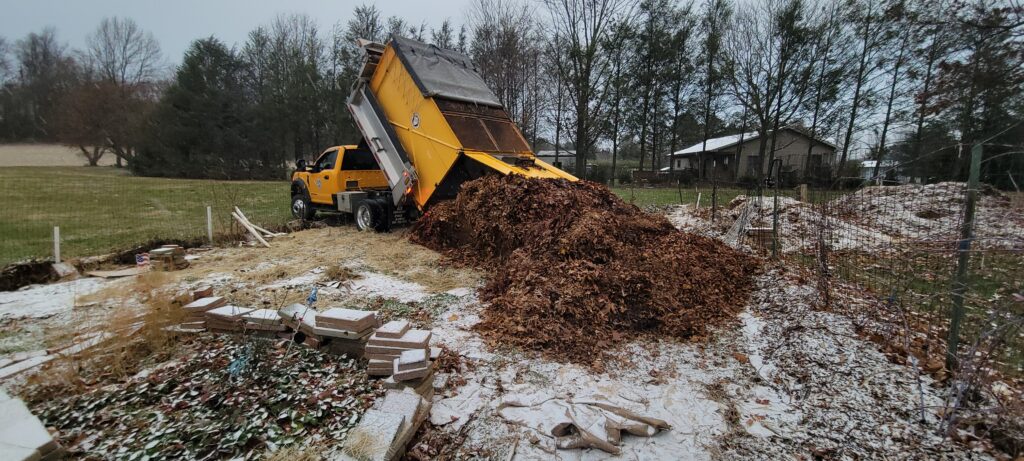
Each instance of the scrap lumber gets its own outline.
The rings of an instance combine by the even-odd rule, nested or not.
[[[258,231],[249,223],[235,212],[230,213],[234,219],[241,225],[260,243],[266,247],[270,249],[270,245]]]
[[[86,272],[86,275],[95,277],[106,278],[116,278],[133,276],[142,274],[148,270],[147,268],[137,266],[129,268],[117,270],[95,270]]]
[[[254,228],[268,238],[284,236],[286,234],[280,233],[272,233],[266,229],[255,224],[253,221],[249,220],[249,216],[242,212],[242,209],[238,207],[234,207],[234,210]]]

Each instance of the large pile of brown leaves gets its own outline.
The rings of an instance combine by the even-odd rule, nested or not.
[[[487,303],[479,329],[495,343],[509,343],[574,362],[599,365],[606,349],[618,342],[648,332],[683,338],[703,335],[708,327],[733,317],[747,301],[758,266],[756,260],[715,240],[678,231],[663,216],[650,214],[622,201],[604,186],[590,182],[491,176],[465,183],[456,199],[436,205],[414,225],[412,240],[445,253],[459,261],[491,270],[493,275],[480,293]]]

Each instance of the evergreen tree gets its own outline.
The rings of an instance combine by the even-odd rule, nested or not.
[[[284,170],[284,159],[279,152],[261,150],[267,148],[252,141],[250,135],[253,131],[253,107],[246,98],[243,85],[244,65],[235,53],[213,37],[193,42],[175,76],[175,80],[160,100],[148,125],[145,140],[134,162],[129,165],[135,173],[144,175],[201,178],[233,179],[282,178]]]

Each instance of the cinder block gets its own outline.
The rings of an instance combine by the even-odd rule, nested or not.
[[[377,330],[376,333],[379,337],[386,338],[401,338],[410,328],[410,322],[403,320],[395,320],[386,323]]]

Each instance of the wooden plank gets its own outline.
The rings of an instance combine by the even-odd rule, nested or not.
[[[237,213],[231,212],[232,216],[245,228],[262,244],[269,249],[270,247],[269,243],[265,240],[263,236],[250,225],[241,217]]]

